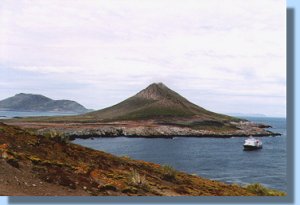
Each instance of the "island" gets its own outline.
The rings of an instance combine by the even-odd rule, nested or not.
[[[54,100],[45,96],[36,94],[31,94],[19,93],[12,97],[10,97],[0,101],[0,110],[3,111],[8,111],[41,112],[63,112],[78,113],[76,114],[85,113],[91,111],[80,104],[74,101],[68,100]]]
[[[135,95],[113,106],[103,109],[78,115],[68,116],[40,117],[30,117],[18,119],[1,120],[8,124],[34,130],[39,134],[56,133],[67,136],[71,139],[79,138],[124,136],[129,137],[172,137],[176,136],[189,137],[230,137],[235,136],[239,137],[244,136],[273,136],[280,135],[280,133],[275,133],[266,129],[271,127],[268,125],[256,123],[243,119],[213,112],[203,108],[191,102],[162,83],[153,83]]]

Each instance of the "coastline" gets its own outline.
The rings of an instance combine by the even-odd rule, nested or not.
[[[266,130],[269,128],[273,128],[269,125],[263,123],[258,123],[245,120],[239,122],[235,121],[230,123],[240,126],[241,129],[227,130],[221,130],[213,126],[208,128],[215,129],[213,130],[204,130],[190,129],[192,127],[167,125],[153,121],[129,121],[107,122],[53,122],[25,121],[28,119],[36,119],[34,118],[22,118],[18,119],[4,120],[7,124],[19,127],[27,131],[28,133],[49,138],[57,138],[63,141],[67,141],[71,144],[73,140],[79,139],[100,138],[115,138],[119,137],[134,138],[166,138],[171,139],[175,137],[196,138],[220,138],[243,137],[247,137],[251,135],[256,137],[273,136],[281,135],[280,133],[276,133]],[[139,134],[135,134],[138,130]]]
[[[234,184],[228,184],[180,172],[168,166],[164,166],[140,160],[134,160],[127,157],[118,157],[104,152],[91,149],[65,141],[65,139],[55,136],[51,137],[31,134],[26,130],[16,127],[0,123],[0,150],[1,154],[0,161],[1,170],[5,170],[6,175],[2,179],[9,183],[1,183],[1,194],[10,195],[30,195],[41,196],[45,195],[64,196],[72,195],[85,196],[136,196],[140,195],[147,196],[268,196],[285,196],[285,193],[274,190],[268,189],[258,184],[254,184],[244,187]]]
[[[150,136],[132,135],[128,136],[124,135],[116,136],[110,136],[104,135],[106,136],[92,135],[87,135],[83,136],[81,135],[69,136],[69,140],[72,141],[78,139],[85,139],[104,138],[116,138],[120,137],[131,138],[157,138],[172,139],[177,137],[188,138],[229,138],[236,137],[245,138],[250,136],[257,137],[268,137],[266,136],[273,137],[280,136],[283,134],[277,133],[272,133],[274,134],[267,135],[263,134],[251,135],[174,135],[170,136],[164,135]]]
[[[139,137],[144,138],[162,138],[185,137],[203,137],[220,138],[241,137],[256,136],[254,137],[273,136],[279,136],[282,134],[273,132],[266,129],[272,126],[250,122],[233,122],[238,129],[224,129],[217,127],[206,127],[206,129],[195,129],[185,126],[162,125],[151,122],[121,122],[99,123],[72,123],[28,122],[20,122],[15,120],[5,122],[5,123],[27,129],[41,135],[59,135],[67,137],[71,140],[78,138],[82,139],[102,137],[122,137],[135,138]]]

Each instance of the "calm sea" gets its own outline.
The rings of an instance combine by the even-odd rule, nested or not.
[[[120,156],[128,156],[134,159],[144,160],[160,164],[169,165],[179,170],[211,179],[231,183],[236,183],[244,185],[250,183],[260,183],[268,187],[284,191],[287,191],[286,166],[286,118],[249,118],[248,119],[252,121],[265,123],[273,126],[272,131],[281,133],[283,136],[271,137],[264,137],[260,138],[263,142],[263,149],[255,151],[243,151],[243,143],[245,138],[236,137],[230,138],[193,138],[176,137],[172,139],[154,138],[130,138],[122,137],[112,138],[78,139],[74,141],[75,143],[98,150],[102,150]]]
[[[245,138],[236,137],[230,138],[199,138],[191,137],[187,138],[181,137],[176,137],[172,139],[156,138],[129,138],[123,137],[111,138],[77,139],[73,142],[84,146],[114,154],[120,156],[128,156],[134,159],[143,160],[165,165],[170,165],[179,170],[211,179],[231,183],[245,184],[258,182],[270,188],[274,188],[283,191],[287,191],[286,166],[286,141],[288,136],[286,134],[286,118],[265,118],[243,117],[249,120],[274,126],[270,130],[275,132],[279,132],[283,136],[271,137],[264,137],[260,138],[263,142],[263,149],[255,151],[244,151],[242,146]],[[35,112],[22,112],[0,111],[0,118],[5,118],[29,116],[40,116],[69,115],[73,113]]]
[[[26,117],[43,116],[55,116],[72,115],[76,115],[76,113],[68,112],[67,113],[63,112],[37,112],[15,111],[1,111],[0,109],[0,119],[6,119],[16,117]]]

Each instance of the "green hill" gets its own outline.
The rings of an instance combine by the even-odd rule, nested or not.
[[[89,118],[109,121],[128,120],[146,120],[153,119],[155,120],[162,119],[197,118],[199,120],[232,120],[233,118],[229,116],[219,114],[209,111],[190,102],[186,99],[177,93],[170,89],[162,83],[153,83],[146,88],[135,95],[113,106],[97,111],[85,114],[84,116]]]

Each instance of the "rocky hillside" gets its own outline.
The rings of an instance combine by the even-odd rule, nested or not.
[[[65,112],[84,113],[88,111],[86,108],[74,101],[66,100],[53,100],[49,98],[42,95],[20,93],[12,97],[10,97],[1,101],[0,102],[0,110],[21,111],[25,111],[46,112]]]
[[[243,196],[266,195],[284,195],[284,193],[267,189],[257,184],[245,187],[213,181],[174,170],[172,167],[159,165],[143,161],[134,160],[127,157],[117,157],[107,153],[86,148],[75,144],[69,143],[67,139],[55,136],[44,136],[31,134],[27,131],[16,127],[10,126],[0,123],[0,195],[36,195],[43,196],[47,195],[54,196],[60,195],[65,196],[75,195],[82,196],[97,195],[106,196],[110,195],[115,196],[198,196]]]

